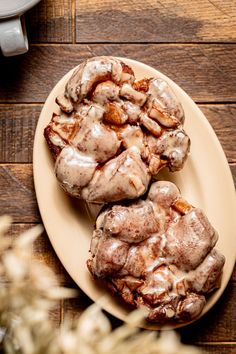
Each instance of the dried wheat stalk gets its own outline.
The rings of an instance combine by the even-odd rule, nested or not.
[[[60,287],[55,275],[48,267],[32,259],[31,254],[32,244],[42,231],[42,226],[37,226],[20,235],[14,240],[5,235],[11,223],[10,217],[4,216],[0,218],[0,344],[3,351],[8,354],[124,354],[200,354],[199,349],[191,346],[186,346],[181,343],[176,333],[172,331],[161,332],[160,336],[157,332],[138,330],[137,325],[143,320],[143,314],[139,311],[135,311],[128,316],[127,323],[112,331],[109,320],[102,312],[98,304],[93,304],[81,315],[78,321],[74,322],[67,319],[60,329],[55,328],[49,318],[49,312],[53,307],[58,299],[76,296],[75,290]]]

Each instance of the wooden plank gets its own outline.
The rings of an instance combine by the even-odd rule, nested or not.
[[[49,312],[49,318],[51,322],[52,320],[52,324],[53,323],[55,327],[59,327],[61,323],[61,311],[62,301],[58,301],[52,308]]]
[[[235,266],[231,276],[231,281],[232,281],[236,282],[236,264]]]
[[[36,260],[42,263],[47,265],[54,273],[57,277],[60,284],[64,284],[64,279],[63,275],[67,272],[63,268],[54,251],[51,245],[45,232],[34,242],[32,249],[32,259]],[[7,237],[11,237],[12,239],[16,239],[21,233],[35,226],[35,224],[12,224],[8,232],[7,233]],[[62,301],[57,301],[49,312],[49,319],[53,322],[55,326],[59,326],[61,322],[61,313]]]
[[[202,350],[202,354],[235,354],[236,352],[236,345],[234,344],[222,344],[212,345],[203,344],[197,346]]]
[[[0,165],[0,181],[1,191],[0,196],[1,214],[10,214],[13,218],[14,222],[40,222],[40,217],[37,205],[35,193],[33,184],[32,169],[32,165],[23,165],[17,164],[15,165]]]
[[[236,283],[229,283],[221,298],[219,300],[211,310],[199,320],[191,325],[178,330],[182,337],[184,342],[221,342],[236,341],[236,313],[235,309],[236,289]]]
[[[6,105],[0,105],[0,134],[1,138],[0,143],[0,163],[19,162],[23,163],[32,162],[32,154],[34,134],[38,118],[42,108],[42,105],[27,105],[23,104],[17,105],[12,104]],[[228,159],[228,162],[232,163],[236,163],[236,104],[224,105],[218,104],[220,105],[199,105],[199,106],[213,127],[220,141]]]
[[[236,80],[236,45],[223,44],[207,45],[166,45],[142,44],[132,45],[128,44],[118,45],[109,44],[101,45],[94,44],[94,45],[52,45],[32,46],[30,50],[26,55],[17,57],[9,58],[0,57],[1,76],[0,85],[0,102],[43,102],[58,80],[70,69],[89,57],[100,55],[110,55],[133,58],[150,65],[167,75],[183,88],[195,101],[202,102],[222,102],[227,101],[232,102],[236,102],[236,87],[234,83]]]
[[[0,162],[32,162],[33,146],[33,142],[35,130],[37,122],[42,106],[38,105],[7,105],[0,106],[0,135],[1,136],[0,143]]]
[[[196,0],[192,1],[184,0],[162,0],[158,1],[152,0],[147,1],[143,0],[130,1],[120,0],[101,0],[97,1],[91,0],[76,0],[76,35],[77,42],[204,42],[208,42],[225,41],[230,42],[236,40],[236,23],[235,19],[236,9],[236,2],[228,0],[223,1],[219,0]]]
[[[62,304],[62,318],[61,320],[62,322],[68,319],[71,320],[69,321],[74,320],[74,321],[78,320],[83,311],[89,306],[93,303],[83,292],[79,289],[78,297],[71,299],[64,300]],[[77,288],[77,287],[74,283],[74,287]]]
[[[67,43],[72,42],[72,21],[71,4],[72,0],[42,0],[39,4],[26,13],[26,24],[28,36],[30,42],[60,42]]]
[[[47,265],[54,273],[57,277],[60,284],[62,285],[75,286],[72,280],[62,265],[53,248],[51,244],[45,230],[35,241],[32,248],[32,258],[33,258],[42,263]],[[8,233],[8,236],[14,239],[18,237],[21,233],[37,225],[32,223],[30,224],[12,224]]]
[[[212,126],[223,148],[229,163],[236,163],[236,118],[235,120],[236,114],[236,105],[229,105],[199,105],[200,110],[201,109]]]

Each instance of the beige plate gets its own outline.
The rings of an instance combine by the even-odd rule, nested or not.
[[[177,184],[183,195],[190,203],[203,209],[211,222],[218,231],[220,236],[217,247],[226,257],[221,287],[208,300],[202,314],[206,313],[217,301],[227,285],[232,272],[235,260],[236,200],[232,176],[223,151],[217,138],[206,118],[189,96],[171,80],[159,72],[148,66],[133,60],[123,59],[126,63],[132,67],[138,80],[144,77],[161,77],[169,83],[183,105],[186,117],[185,128],[191,139],[191,153],[182,171],[172,174],[166,171],[161,173],[160,179],[168,179]],[[58,185],[53,170],[53,162],[43,136],[44,127],[49,123],[53,112],[60,112],[54,98],[63,91],[65,84],[72,73],[73,69],[61,79],[51,92],[46,101],[39,119],[35,135],[33,161],[34,165],[34,179],[37,198],[41,215],[47,232],[53,246],[64,267],[79,286],[92,300],[96,301],[105,293],[109,299],[103,304],[103,308],[120,319],[124,320],[131,309],[122,302],[111,296],[107,290],[93,281],[86,267],[86,263],[94,221],[89,218],[84,202],[69,198]],[[171,328],[183,326],[178,324],[171,324]],[[151,326],[156,329],[161,327]]]

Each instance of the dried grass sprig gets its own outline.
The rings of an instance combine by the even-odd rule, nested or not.
[[[182,345],[176,333],[172,331],[166,331],[159,334],[155,332],[138,330],[137,326],[143,319],[143,313],[137,310],[130,314],[127,319],[127,323],[112,331],[110,322],[101,310],[99,304],[94,304],[84,311],[77,322],[66,319],[60,329],[55,328],[49,317],[49,312],[53,307],[58,299],[73,297],[77,294],[75,290],[61,287],[55,275],[49,267],[31,258],[32,244],[44,229],[39,225],[23,233],[13,240],[5,235],[11,223],[11,218],[4,216],[0,218],[0,341],[1,349],[7,354],[128,354],[200,354],[199,348]],[[102,298],[101,302],[106,301]]]

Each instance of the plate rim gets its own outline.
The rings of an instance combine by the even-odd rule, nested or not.
[[[69,78],[75,69],[79,67],[80,64],[71,69],[64,75],[63,75],[52,89],[46,99],[40,114],[35,132],[33,150],[33,174],[36,197],[38,206],[43,223],[49,239],[61,263],[71,277],[80,289],[94,302],[99,301],[85,291],[83,285],[79,284],[75,277],[71,274],[70,267],[65,264],[62,260],[61,253],[57,246],[55,239],[47,228],[44,212],[41,203],[39,203],[40,196],[40,192],[38,187],[37,178],[37,144],[39,133],[41,134],[39,123],[47,109],[47,103],[51,97],[55,97],[55,93],[64,81]],[[156,76],[162,77],[169,83],[183,94],[188,101],[191,102],[196,110],[198,115],[201,116],[202,122],[216,145],[220,159],[223,164],[228,179],[227,183],[230,183],[230,188],[234,194],[232,201],[234,205],[234,209],[236,212],[236,200],[234,183],[232,174],[224,151],[214,130],[204,114],[190,96],[177,84],[167,76],[158,70],[144,63],[129,58],[119,57],[115,57],[125,62],[132,67],[132,64],[142,68],[145,71],[152,71],[156,72]],[[197,321],[208,312],[209,312],[218,301],[228,284],[232,274],[236,257],[236,247],[235,250],[234,259],[232,262],[231,272],[227,273],[226,281],[226,285],[217,289],[217,297],[215,301],[209,305],[208,309],[204,313],[204,309],[197,319],[184,323],[177,323],[173,326],[148,325],[142,327],[149,329],[166,329],[175,328],[175,329],[186,326]],[[120,317],[106,309],[106,305],[101,304],[104,310],[108,312],[113,316],[118,318],[124,322],[126,318]]]

